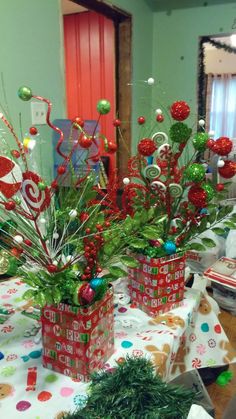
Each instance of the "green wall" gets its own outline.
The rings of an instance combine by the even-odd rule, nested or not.
[[[198,58],[198,44],[199,36],[216,34],[220,34],[232,32],[232,27],[235,22],[236,16],[236,2],[209,0],[207,2],[201,1],[188,0],[176,1],[167,0],[164,2],[157,2],[149,1],[153,6],[154,17],[153,60],[153,73],[160,83],[160,95],[153,97],[153,106],[155,107],[159,100],[163,102],[167,105],[176,100],[186,100],[191,105],[192,111],[192,121],[197,122],[197,80]]]
[[[10,117],[19,135],[19,113],[21,113],[22,121],[22,130],[24,134],[31,123],[30,103],[21,101],[17,96],[17,91],[19,86],[24,85],[30,86],[35,94],[47,97],[52,101],[53,105],[52,120],[55,116],[64,117],[64,85],[61,55],[61,40],[60,17],[59,0],[0,0],[0,71],[3,75],[4,85]],[[41,145],[37,147],[37,151],[38,155],[42,154],[42,160],[49,159],[51,156],[50,130],[44,126],[40,131],[42,136]],[[5,103],[2,86],[0,86],[0,103],[5,109]],[[52,165],[48,164],[44,171],[44,175],[48,176],[50,174]]]

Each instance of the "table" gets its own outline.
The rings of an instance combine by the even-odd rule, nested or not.
[[[200,291],[186,288],[184,301],[182,306],[156,318],[152,319],[144,313],[128,304],[124,294],[116,293],[115,316],[115,352],[104,367],[108,370],[128,354],[139,357],[147,354],[152,358],[158,371],[164,379],[169,380],[179,374],[190,369],[216,365],[220,365],[233,359],[234,355],[231,351],[228,340],[215,314],[206,298],[201,299]],[[9,281],[0,283],[0,305],[9,308],[14,308],[15,312],[5,323],[0,325],[0,418],[48,419],[60,418],[59,412],[72,410],[85,404],[87,384],[77,382],[68,377],[43,368],[41,364],[41,342],[36,343],[33,336],[24,336],[26,330],[32,329],[36,321],[21,314],[25,304],[21,296],[28,287],[18,279],[14,278]],[[27,380],[30,374],[36,376],[36,387],[31,389]]]

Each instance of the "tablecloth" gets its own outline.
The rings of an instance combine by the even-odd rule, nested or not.
[[[233,360],[235,355],[221,326],[216,315],[206,297],[202,297],[198,290],[186,289],[185,296],[182,306],[153,319],[131,305],[119,294],[116,299],[115,310],[115,352],[105,366],[106,370],[112,368],[128,354],[139,357],[145,355],[149,356],[154,362],[159,373],[167,380],[185,371],[195,368],[218,365]],[[6,308],[16,310],[6,322],[0,325],[0,419],[12,418],[37,419],[59,419],[60,412],[73,410],[77,407],[82,407],[86,401],[86,392],[88,384],[77,382],[68,377],[43,368],[41,364],[41,342],[36,342],[34,336],[23,336],[35,326],[36,321],[21,314],[25,304],[21,297],[27,286],[16,278],[9,281],[0,283],[0,305]],[[30,373],[36,377],[36,385],[32,390],[27,382]]]

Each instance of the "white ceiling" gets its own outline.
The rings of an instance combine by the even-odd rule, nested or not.
[[[77,4],[70,0],[61,0],[61,6],[62,14],[65,15],[70,14],[83,12],[87,10],[87,9]]]

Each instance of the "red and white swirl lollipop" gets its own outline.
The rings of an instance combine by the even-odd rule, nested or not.
[[[157,153],[160,160],[165,160],[165,161],[170,159],[172,155],[172,150],[171,146],[167,143],[164,143],[158,148]]]
[[[46,187],[42,190],[38,185],[42,183],[42,179],[35,173],[29,171],[24,173],[23,174],[23,179],[21,191],[23,197],[28,207],[32,210],[38,213],[42,212],[42,211],[49,206],[51,199],[50,191],[48,187]]]
[[[151,186],[152,190],[156,192],[157,193],[164,193],[166,191],[166,187],[164,183],[160,181],[153,181],[151,184]]]
[[[22,177],[22,173],[20,168],[15,162],[8,158],[4,156],[0,156],[0,192],[8,199],[12,197],[21,187]]]

